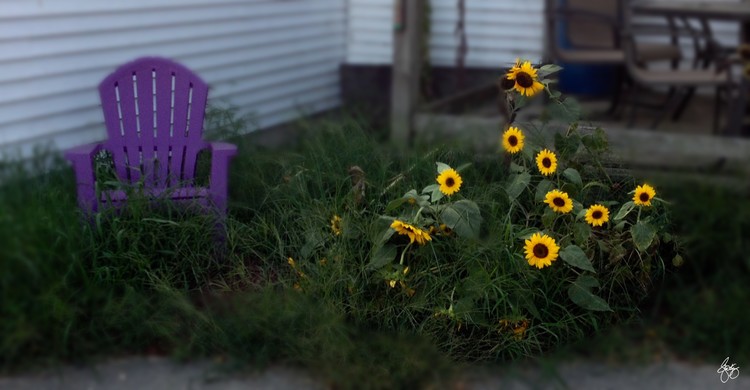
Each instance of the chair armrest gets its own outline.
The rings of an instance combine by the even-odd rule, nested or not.
[[[229,162],[237,153],[237,147],[233,144],[218,142],[211,142],[208,146],[212,154],[211,169],[209,180],[209,188],[214,204],[221,213],[225,213],[227,208],[228,179],[229,167]]]
[[[101,143],[92,143],[71,148],[65,151],[64,154],[65,158],[72,162],[79,159],[86,158],[91,159],[97,153],[102,150],[103,144]]]
[[[96,211],[97,207],[97,203],[95,189],[95,179],[93,158],[95,154],[102,150],[103,146],[101,143],[94,143],[71,148],[64,153],[65,158],[71,162],[75,173],[78,201],[80,207],[86,212]]]
[[[570,18],[585,18],[595,20],[612,26],[616,29],[622,22],[615,16],[585,9],[580,9],[573,7],[566,7],[547,11],[547,17],[552,19],[559,18],[565,19]]]
[[[221,142],[209,142],[209,148],[214,155],[218,154],[227,155],[231,157],[235,156],[237,152],[237,146],[232,144]]]

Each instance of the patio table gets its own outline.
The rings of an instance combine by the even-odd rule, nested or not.
[[[743,43],[750,43],[750,1],[732,2],[699,1],[661,0],[637,0],[631,2],[631,9],[634,14],[677,18],[694,19],[700,22],[704,36],[714,38],[709,24],[709,20],[730,21],[736,21],[741,25],[739,41]],[[750,85],[745,78],[741,76],[739,97],[733,103],[730,109],[729,121],[725,135],[741,135],[748,136],[747,132],[743,133],[742,129],[743,117],[747,112],[746,108],[747,102],[747,92]]]

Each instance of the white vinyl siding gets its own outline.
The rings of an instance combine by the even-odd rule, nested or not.
[[[519,1],[515,0],[465,0],[465,14],[464,23],[468,50],[465,61],[466,67],[496,68],[512,62],[518,57],[528,58],[533,61],[538,61],[542,58],[544,27],[543,13],[544,7],[544,0]],[[392,60],[392,44],[394,0],[350,0],[348,11],[347,64],[390,64]],[[429,40],[430,64],[440,66],[455,66],[459,39],[455,32],[458,15],[457,0],[430,0],[431,9],[430,18],[431,29]]]
[[[194,71],[210,85],[209,104],[238,106],[241,114],[250,114],[260,127],[267,127],[293,119],[303,113],[311,113],[339,106],[339,66],[345,55],[345,0],[182,0],[138,0],[105,2],[88,0],[27,1],[17,0],[0,3],[0,142],[3,152],[29,154],[34,144],[45,143],[61,149],[103,139],[105,135],[97,88],[98,83],[119,65],[141,56],[162,56],[175,59]]]
[[[544,0],[465,0],[465,30],[468,50],[465,61],[467,67],[495,68],[504,66],[520,57],[536,62],[542,60],[544,47]],[[392,60],[392,45],[394,0],[350,0],[347,13],[348,23],[347,50],[346,62],[350,64],[390,64]],[[431,7],[431,30],[429,40],[430,64],[440,66],[455,66],[459,39],[455,32],[458,13],[457,0],[429,0]],[[721,43],[729,47],[737,46],[739,28],[736,22],[715,22],[711,23],[715,37]],[[691,58],[692,53],[688,41],[684,39],[683,44],[687,57]],[[727,2],[736,2],[742,0],[713,0]],[[640,20],[654,19],[639,17]]]

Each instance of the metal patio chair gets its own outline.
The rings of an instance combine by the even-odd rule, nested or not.
[[[613,93],[608,113],[613,114],[617,108],[623,86],[628,86],[632,84],[625,69],[626,54],[621,41],[621,32],[624,27],[622,11],[627,5],[627,0],[545,0],[546,23],[549,52],[555,61],[571,64],[598,65],[612,65],[616,67],[615,91]],[[645,64],[660,61],[668,61],[673,69],[677,67],[682,55],[677,43],[676,32],[671,38],[670,43],[651,43],[640,45],[637,49],[636,56],[638,63]]]

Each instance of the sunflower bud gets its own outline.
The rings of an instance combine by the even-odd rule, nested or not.
[[[512,89],[515,85],[515,80],[509,79],[507,75],[500,78],[499,83],[500,88],[505,91]]]

